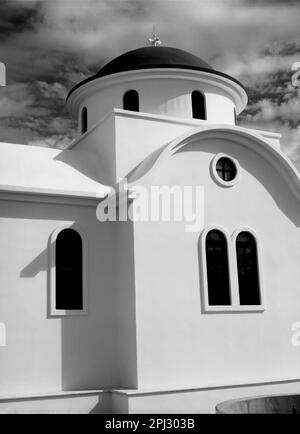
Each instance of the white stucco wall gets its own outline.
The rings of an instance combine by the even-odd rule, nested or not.
[[[136,300],[138,375],[139,388],[149,388],[174,386],[183,387],[222,383],[260,382],[286,378],[300,378],[300,349],[292,345],[292,323],[299,321],[300,309],[299,287],[300,273],[299,263],[300,259],[299,203],[278,171],[263,157],[253,150],[227,140],[206,139],[185,147],[161,164],[152,181],[155,185],[204,186],[205,196],[205,226],[217,225],[222,227],[231,235],[237,228],[246,226],[253,228],[258,235],[261,246],[265,301],[265,312],[204,313],[202,307],[203,298],[198,250],[200,233],[186,233],[183,223],[137,222],[134,228],[135,244]],[[210,162],[219,151],[236,158],[240,165],[240,178],[232,188],[224,188],[215,183],[210,174]]]
[[[0,396],[14,396],[53,392],[73,389],[92,389],[104,387],[111,387],[117,384],[117,370],[115,349],[116,331],[114,309],[114,285],[112,281],[114,267],[111,226],[96,220],[96,202],[91,206],[68,205],[68,198],[64,204],[31,202],[27,201],[0,201],[0,321],[6,325],[6,347],[0,347]],[[48,252],[48,243],[51,233],[58,227],[69,223],[76,223],[86,235],[88,242],[88,305],[89,313],[85,316],[54,318],[48,316],[49,293],[47,288]]]
[[[299,382],[294,382],[267,384],[259,384],[253,385],[241,384],[240,387],[213,387],[194,389],[166,391],[160,392],[149,391],[142,393],[122,393],[128,398],[128,412],[132,414],[147,413],[153,413],[178,414],[185,413],[192,414],[215,413],[217,404],[224,401],[248,397],[277,395],[286,394],[299,394]],[[125,407],[120,404],[120,408],[116,407],[117,411],[121,411]],[[288,411],[292,414],[292,405]]]
[[[234,117],[234,103],[225,93],[204,83],[200,83],[187,80],[171,79],[163,79],[137,80],[133,83],[118,84],[102,90],[89,96],[82,102],[79,113],[81,112],[82,107],[86,106],[88,110],[88,118],[89,126],[91,126],[115,108],[123,108],[123,96],[127,90],[134,89],[139,93],[140,112],[152,114],[171,116],[187,119],[193,119],[192,110],[191,93],[195,90],[199,90],[205,95],[206,103],[207,120],[211,122],[231,124],[235,124]]]
[[[210,122],[223,123],[231,125],[235,124],[234,107],[238,114],[244,109],[247,101],[247,96],[243,88],[232,80],[221,76],[198,71],[191,71],[179,69],[154,69],[150,70],[130,71],[99,78],[86,83],[75,90],[68,99],[68,105],[71,112],[78,120],[79,132],[81,131],[81,109],[86,106],[88,113],[88,128],[90,128],[107,114],[115,108],[123,108],[123,97],[126,91],[134,89],[139,93],[139,110],[144,113],[171,116],[186,119],[192,119],[192,108],[191,95],[194,90],[202,91],[206,101],[206,119]]]
[[[117,356],[116,362],[118,367],[118,381],[119,387],[130,388],[135,388],[138,386],[137,367],[137,341],[136,337],[137,333],[135,295],[134,243],[133,224],[130,220],[126,222],[117,222],[114,224],[115,244],[115,261],[116,291],[115,309],[114,314],[116,318],[117,326],[116,352]]]
[[[81,197],[96,197],[96,191],[99,195],[106,189],[101,183],[103,176],[102,174],[103,170],[99,155],[94,153],[92,149],[88,153],[89,147],[80,152],[76,150],[65,150],[0,142],[1,153],[0,166],[0,190],[32,191],[36,193],[41,192],[52,193],[58,195],[69,195]]]
[[[83,161],[87,156],[93,159],[92,167],[97,167],[97,176],[94,169],[94,178],[103,184],[115,184],[122,178],[126,176],[152,154],[152,155],[161,148],[167,145],[173,140],[194,129],[202,130],[208,126],[217,128],[225,124],[215,124],[212,126],[208,121],[192,119],[181,119],[177,117],[155,115],[147,113],[135,112],[119,109],[115,109],[109,113],[82,136],[79,137],[72,145],[72,150],[77,151],[83,151],[81,158]],[[280,134],[265,132],[267,131],[251,130],[254,132],[267,139],[278,148],[280,147]],[[72,152],[65,150],[65,160],[68,161],[68,155],[72,156]],[[73,159],[78,158],[82,152],[75,152]],[[240,131],[246,130],[244,128],[236,127]]]

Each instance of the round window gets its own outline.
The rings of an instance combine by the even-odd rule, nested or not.
[[[237,174],[237,169],[233,161],[230,159],[226,157],[220,157],[216,163],[216,171],[218,175],[223,181],[228,182],[232,181],[235,178]]]

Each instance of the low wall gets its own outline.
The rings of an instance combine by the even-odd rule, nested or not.
[[[279,396],[265,396],[242,400],[236,400],[226,401],[221,403],[216,406],[216,413],[223,414],[253,414],[257,413],[262,414],[300,414],[300,395],[283,395]]]
[[[0,414],[84,414],[103,414],[111,412],[111,395],[109,392],[95,391],[92,392],[89,391],[85,392],[64,392],[54,395],[35,396],[14,398],[0,398]]]
[[[132,389],[76,391],[69,391],[39,396],[0,397],[0,414],[9,414],[47,413],[54,414],[58,413],[91,414],[136,414],[145,413],[149,414],[214,413],[291,413],[300,411],[300,380],[290,380],[256,384],[247,384],[191,388],[170,390],[136,390]]]
[[[267,383],[249,384],[231,385],[191,388],[172,390],[124,390],[112,391],[113,408],[115,413],[120,413],[139,414],[143,413],[152,414],[173,414],[192,413],[196,414],[207,413],[216,413],[216,406],[221,402],[229,400],[242,400],[246,397],[251,397],[255,398],[261,395],[295,395],[300,393],[300,380],[292,381],[275,381]]]

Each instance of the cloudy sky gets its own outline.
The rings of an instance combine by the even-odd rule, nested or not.
[[[248,109],[239,116],[239,124],[257,128],[281,132],[283,136],[283,149],[294,161],[300,170],[300,89],[291,85],[291,65],[295,62],[300,62],[300,1],[278,0],[0,0],[0,60],[7,65],[7,88],[0,88],[0,141],[64,148],[76,135],[76,125],[65,108],[65,98],[69,89],[79,81],[94,73],[108,61],[126,51],[146,45],[154,23],[163,44],[187,50],[201,57],[217,69],[234,76],[246,86],[249,97]]]

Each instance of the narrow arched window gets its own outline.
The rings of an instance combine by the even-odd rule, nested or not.
[[[55,256],[55,260],[56,298],[56,309],[71,310],[79,310],[83,309],[83,266],[82,243],[82,239],[78,232],[70,228],[61,230],[56,239]]]
[[[258,268],[257,247],[256,241],[254,237],[251,233],[244,231],[245,232],[240,232],[236,239],[236,247],[237,263],[238,275],[239,289],[240,305],[260,305],[261,303]]]
[[[205,99],[204,95],[200,92],[196,90],[194,91],[193,91],[191,96],[192,100],[192,110],[193,118],[200,119],[206,119],[206,114]]]
[[[123,106],[124,110],[137,111],[138,113],[139,109],[139,95],[137,91],[135,90],[130,90],[126,92],[123,97]]]
[[[85,107],[84,106],[81,112],[81,133],[84,134],[88,129],[88,117],[87,108]]]
[[[227,241],[225,236],[220,230],[212,230],[207,235],[205,244],[206,250],[207,280],[209,305],[231,305],[229,274],[228,258]]]

